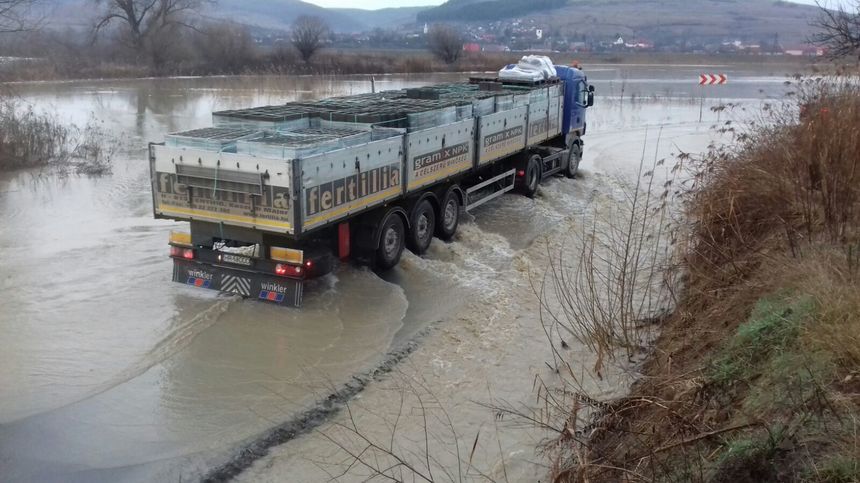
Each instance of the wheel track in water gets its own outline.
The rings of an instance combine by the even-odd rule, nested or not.
[[[155,344],[139,361],[116,374],[79,398],[56,407],[43,411],[27,415],[5,423],[7,425],[19,423],[28,419],[57,411],[87,401],[130,381],[142,375],[156,365],[165,361],[183,350],[199,335],[217,322],[221,315],[225,313],[233,302],[240,300],[239,296],[218,300],[212,305],[188,318]]]
[[[415,335],[410,341],[387,353],[381,364],[369,371],[352,376],[352,380],[329,394],[315,405],[283,423],[260,434],[239,447],[227,461],[203,476],[200,480],[207,483],[216,483],[230,481],[250,467],[258,460],[266,456],[271,448],[284,444],[315,429],[340,412],[346,403],[365,389],[371,382],[393,371],[396,366],[418,348],[420,339],[430,331],[435,324],[430,324]]]

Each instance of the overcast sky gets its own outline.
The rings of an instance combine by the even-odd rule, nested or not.
[[[437,5],[445,2],[443,0],[303,0],[307,2],[326,7],[349,8],[376,9],[391,7]],[[855,0],[824,0],[825,3],[835,5],[842,4],[847,6],[854,4]],[[798,3],[815,4],[815,0],[793,0]]]

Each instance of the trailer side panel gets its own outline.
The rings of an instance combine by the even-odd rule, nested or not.
[[[479,120],[479,127],[478,140],[480,144],[477,165],[484,166],[496,160],[513,154],[525,148],[527,106],[524,106],[483,116]]]
[[[403,174],[402,169],[403,151],[402,135],[389,138],[301,159],[301,208],[302,230],[306,231],[344,218],[402,195]]]
[[[474,156],[474,133],[475,119],[466,120],[407,134],[406,144],[407,148],[406,166],[408,181],[407,191],[411,192],[441,180],[472,169]]]

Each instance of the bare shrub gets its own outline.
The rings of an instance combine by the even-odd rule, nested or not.
[[[583,222],[584,229],[573,230],[559,248],[549,252],[550,264],[538,291],[541,302],[541,319],[549,323],[548,334],[554,330],[573,337],[598,355],[597,373],[605,359],[613,360],[620,349],[629,358],[642,353],[652,339],[654,321],[666,315],[672,307],[672,282],[667,279],[671,258],[668,204],[673,178],[655,180],[655,169],[664,162],[655,160],[651,170],[644,172],[644,152],[636,182],[631,186],[622,182],[622,199],[599,203]]]
[[[111,173],[112,159],[118,144],[99,121],[91,120],[82,130],[76,126],[66,126],[50,115],[37,112],[30,108],[22,109],[10,101],[0,101],[0,170],[9,170],[29,168],[54,167],[61,174],[72,172],[89,175],[103,175]]]
[[[19,110],[14,103],[0,100],[0,169],[7,170],[43,166],[67,157],[69,147],[73,138],[73,133],[51,116],[39,113],[30,108]]]
[[[322,47],[329,30],[328,26],[323,19],[313,16],[302,15],[296,19],[292,26],[291,37],[292,44],[298,51],[304,62],[308,63],[315,53]]]
[[[451,26],[438,24],[432,26],[428,34],[428,47],[433,54],[442,61],[447,64],[452,64],[458,61],[462,55],[463,47],[463,42],[461,33]]]
[[[246,68],[256,62],[258,54],[256,45],[247,28],[242,26],[225,22],[208,24],[200,29],[199,35],[194,36],[194,48],[199,54],[200,60],[209,69],[216,72],[231,73],[240,73]]]
[[[100,176],[110,174],[112,170],[112,160],[119,147],[119,142],[104,126],[104,122],[92,118],[82,130],[75,129],[77,135],[76,143],[71,151],[67,165],[77,173],[89,176]]]

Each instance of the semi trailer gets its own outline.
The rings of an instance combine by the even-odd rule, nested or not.
[[[190,231],[171,231],[169,242],[173,281],[299,308],[305,281],[327,274],[339,260],[351,259],[383,271],[397,265],[405,248],[421,256],[435,237],[447,241],[455,237],[461,214],[515,189],[533,197],[541,181],[551,176],[575,177],[583,151],[587,108],[594,104],[594,91],[582,69],[556,65],[556,76],[534,81],[507,81],[494,77],[474,77],[465,82],[235,110],[214,112],[212,127],[166,135],[163,143],[150,143],[149,152],[154,217],[189,222]]]

